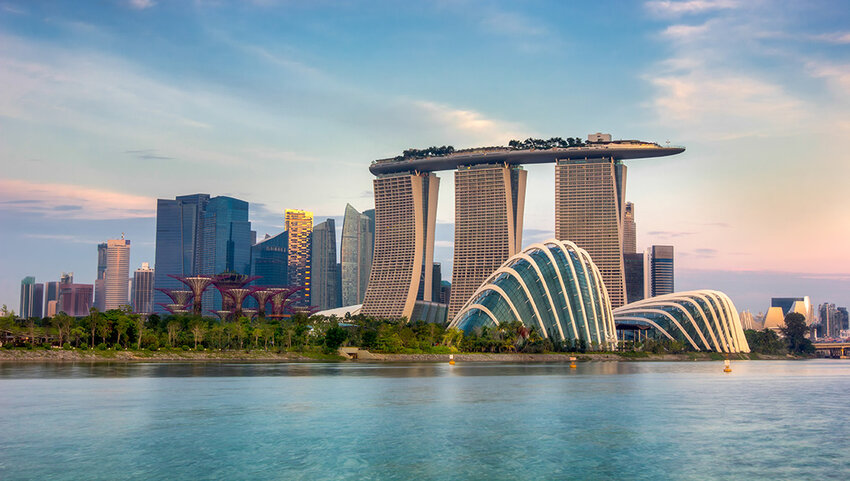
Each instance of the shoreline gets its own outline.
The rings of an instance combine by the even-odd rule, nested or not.
[[[136,351],[46,350],[0,349],[0,363],[58,362],[62,363],[91,362],[160,362],[165,363],[188,362],[316,362],[371,363],[449,362],[449,354],[397,354],[369,353],[369,358],[357,359],[346,359],[340,356],[311,353],[260,351]],[[704,352],[693,352],[681,354],[619,353],[456,353],[453,358],[457,362],[485,362],[568,363],[575,356],[578,362],[621,362],[662,361],[670,362],[721,361],[726,358],[723,354]],[[806,359],[798,357],[756,354],[730,354],[729,360],[791,360]]]

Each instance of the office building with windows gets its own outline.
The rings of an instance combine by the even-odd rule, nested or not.
[[[294,302],[295,306],[308,307],[313,305],[312,293],[311,240],[313,225],[313,213],[308,211],[293,209],[285,209],[285,228],[287,233],[288,279],[288,286],[304,286],[299,296]]]
[[[134,312],[139,313],[153,313],[153,297],[154,269],[151,269],[149,263],[144,262],[140,268],[135,270],[133,280],[131,300]]]
[[[674,246],[654,245],[646,249],[644,255],[644,298],[647,298],[674,293]]]
[[[43,317],[44,294],[44,285],[41,283],[36,283],[35,278],[31,276],[26,276],[21,282],[20,305],[19,316],[24,319],[35,318],[39,318]]]
[[[329,219],[312,227],[311,242],[311,304],[322,310],[337,308],[341,306],[341,278],[340,265],[337,261],[336,250],[336,231],[334,219]]]
[[[121,239],[112,239],[107,241],[106,260],[106,268],[104,276],[101,280],[104,292],[104,297],[103,310],[119,309],[129,303],[129,275],[130,241],[123,238],[123,234]]]
[[[361,213],[347,203],[344,215],[340,249],[342,305],[347,306],[361,304],[364,299],[372,265],[375,233],[375,210],[368,210]]]

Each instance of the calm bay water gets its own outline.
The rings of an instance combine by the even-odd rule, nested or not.
[[[850,473],[850,362],[836,360],[735,362],[732,374],[723,374],[720,362],[666,363],[581,363],[576,371],[563,364],[273,364],[0,364],[0,479],[269,479],[292,480],[432,479],[447,480],[533,479],[846,479]]]

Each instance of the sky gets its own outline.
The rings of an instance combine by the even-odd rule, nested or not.
[[[850,6],[844,0],[795,2],[763,0],[530,1],[443,0],[408,2],[339,0],[107,0],[87,2],[0,0],[0,302],[18,311],[21,278],[32,274],[41,283],[73,270],[76,282],[94,282],[97,243],[125,234],[131,241],[131,269],[154,259],[155,199],[200,192],[237,197],[251,202],[251,220],[260,237],[282,231],[284,208],[305,209],[340,222],[346,202],[362,211],[373,206],[370,162],[412,147],[505,145],[512,139],[586,136],[592,132],[686,146],[686,152],[673,157],[628,161],[627,199],[635,203],[639,250],[653,244],[673,244],[676,250],[676,289],[712,288],[726,291],[741,310],[765,311],[772,296],[811,296],[813,301],[850,305],[850,216],[847,209],[850,139]],[[552,237],[554,230],[554,171],[551,165],[529,166],[523,245]],[[453,173],[441,172],[436,254],[447,276],[453,259]]]

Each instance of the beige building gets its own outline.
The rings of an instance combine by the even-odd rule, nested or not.
[[[378,176],[373,182],[375,205],[375,246],[371,272],[361,312],[365,315],[383,318],[410,318],[413,313],[420,281],[424,281],[424,299],[431,299],[434,234],[439,183],[439,178],[433,173],[406,173]]]
[[[472,166],[462,166],[455,173],[455,212],[454,255],[451,294],[448,311],[448,319],[452,320],[484,281],[508,259],[521,250],[524,205],[527,172],[518,166],[483,164]]]
[[[587,251],[601,272],[604,283],[607,288],[613,308],[625,305],[623,246],[623,220],[626,168],[620,161],[609,158],[562,159],[557,161],[555,167],[556,191],[555,214],[555,235],[558,240],[574,242],[577,246]]]
[[[130,251],[130,241],[123,238],[123,234],[121,239],[112,239],[107,241],[106,258],[106,265],[105,276],[103,280],[105,295],[104,310],[116,309],[129,304],[129,273]]]

